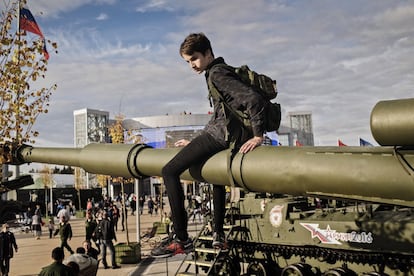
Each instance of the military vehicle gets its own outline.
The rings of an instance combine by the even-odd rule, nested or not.
[[[371,129],[373,136],[380,146],[372,147],[282,147],[262,146],[247,154],[238,154],[229,162],[228,151],[220,152],[201,164],[196,165],[182,174],[182,179],[239,187],[245,195],[237,199],[235,195],[228,210],[227,225],[228,249],[216,250],[210,247],[209,227],[204,228],[195,239],[195,252],[187,256],[177,274],[182,275],[388,275],[414,275],[414,98],[378,102],[371,112]],[[27,145],[15,145],[6,142],[1,148],[4,161],[10,164],[17,164],[37,162],[81,167],[91,173],[128,177],[159,176],[164,165],[180,149],[154,149],[142,144],[137,145],[115,144],[90,144],[82,148],[38,148]]]

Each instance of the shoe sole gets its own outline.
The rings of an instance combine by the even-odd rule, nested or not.
[[[156,259],[161,258],[167,258],[173,256],[173,253],[167,253],[169,254],[157,255],[152,255],[150,256]]]
[[[174,253],[168,253],[160,255],[152,255],[150,256],[156,259],[161,258],[166,258],[181,254],[188,254],[192,252],[193,252],[194,248],[192,247],[187,247],[189,248],[185,248],[182,252]]]

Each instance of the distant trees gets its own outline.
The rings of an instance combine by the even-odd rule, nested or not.
[[[70,166],[66,167],[65,165],[63,168],[60,168],[56,166],[51,170],[52,175],[53,174],[74,174],[75,170],[75,169]],[[43,168],[39,170],[36,170],[33,168],[28,172],[33,173],[43,173]]]

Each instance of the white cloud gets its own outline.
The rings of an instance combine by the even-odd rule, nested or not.
[[[143,3],[141,3],[134,9],[138,12],[142,13],[154,11],[161,11],[165,10],[167,11],[171,11],[173,10],[172,5],[168,2],[170,1],[162,0],[150,0]]]
[[[103,20],[107,20],[108,19],[108,15],[104,13],[100,13],[96,18],[96,20],[100,21]]]
[[[37,125],[42,130],[40,139],[55,141],[62,139],[72,146],[73,133],[72,110],[86,107],[108,110],[112,115],[121,112],[131,117],[181,112],[185,110],[203,113],[209,111],[206,86],[203,76],[194,75],[178,55],[178,46],[188,33],[203,31],[210,37],[216,56],[223,56],[232,65],[248,64],[255,70],[272,75],[278,80],[279,92],[278,100],[282,103],[283,111],[298,111],[309,110],[313,113],[315,140],[321,145],[336,145],[337,137],[349,145],[358,145],[358,136],[373,142],[369,126],[369,118],[372,107],[378,100],[412,97],[414,58],[413,38],[414,34],[414,3],[388,0],[368,1],[238,1],[234,0],[224,1],[214,0],[204,1],[138,1],[139,5],[131,2],[139,12],[168,11],[175,25],[157,25],[157,20],[144,21],[138,16],[130,25],[126,24],[118,36],[108,36],[96,26],[79,24],[76,28],[58,29],[49,26],[51,39],[59,44],[59,54],[50,58],[47,83],[58,83],[58,90],[52,97],[50,114],[42,116]],[[120,5],[110,1],[39,1],[35,5],[48,13],[58,14],[70,10],[85,9],[87,4]],[[103,21],[117,23],[123,17],[115,18]],[[49,130],[51,126],[57,127],[56,136]],[[138,27],[143,32],[137,36]]]

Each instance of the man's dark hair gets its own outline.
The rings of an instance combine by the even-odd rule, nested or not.
[[[188,35],[182,43],[180,47],[180,55],[182,56],[183,54],[190,55],[194,54],[194,52],[201,52],[204,56],[209,49],[213,57],[214,56],[210,41],[209,40],[205,35],[204,33],[190,33],[192,34]]]
[[[76,249],[76,253],[85,254],[86,252],[84,248],[83,247],[79,247]]]
[[[61,247],[57,247],[52,250],[52,258],[56,261],[62,261],[64,258],[64,252],[62,248]]]

